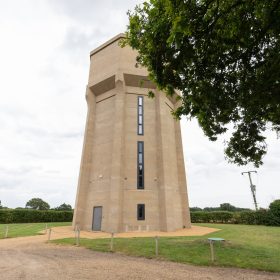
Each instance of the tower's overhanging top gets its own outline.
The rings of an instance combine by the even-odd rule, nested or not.
[[[122,48],[118,45],[118,41],[126,37],[125,33],[120,33],[90,52],[91,63],[89,79],[88,85],[95,94],[95,95],[99,95],[116,87],[115,82],[119,80],[124,82],[126,86],[152,90],[157,89],[156,84],[149,79],[147,69],[141,65],[136,67],[136,58],[138,53],[129,46]],[[176,96],[181,94],[177,90],[175,95],[167,98],[174,104],[177,102]]]
[[[90,56],[94,55],[95,54],[108,46],[116,41],[118,41],[120,39],[125,38],[125,34],[123,33],[121,33],[115,36],[111,39],[106,42],[100,46],[96,48],[90,52]]]

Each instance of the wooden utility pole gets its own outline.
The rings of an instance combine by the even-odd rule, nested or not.
[[[246,172],[242,172],[241,174],[243,175],[247,173],[249,177],[250,185],[251,192],[252,194],[255,207],[255,208],[257,212],[258,208],[256,198],[256,187],[257,186],[253,185],[251,175],[251,173],[257,173],[257,171],[248,171]]]

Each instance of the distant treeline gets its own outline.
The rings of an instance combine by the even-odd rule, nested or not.
[[[268,209],[261,209],[257,211],[241,208],[235,207],[227,203],[221,204],[220,207],[207,207],[203,209],[196,207],[190,208],[191,214],[191,219],[192,223],[221,223],[240,224],[257,225],[280,226],[280,200],[275,200],[270,204]],[[232,206],[227,209],[229,210],[224,210],[223,208],[226,204]]]
[[[24,209],[43,210],[48,210],[65,211],[71,211],[73,210],[71,205],[69,204],[64,203],[57,207],[53,208],[50,207],[49,203],[40,198],[33,198],[26,202],[26,204],[25,207],[18,207],[14,209],[20,209],[18,210]],[[0,202],[0,209],[12,209],[1,204],[1,199]]]
[[[219,205],[221,206],[219,207],[207,207],[203,208],[197,207],[190,207],[190,210],[191,212],[204,211],[208,212],[221,211],[237,212],[244,211],[252,211],[251,209],[247,208],[242,208],[236,207],[232,205],[229,203],[223,203]]]

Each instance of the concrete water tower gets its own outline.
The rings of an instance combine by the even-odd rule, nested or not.
[[[90,57],[90,70],[86,96],[88,110],[76,202],[73,223],[84,230],[99,230],[108,232],[139,231],[173,231],[177,229],[190,228],[190,219],[181,136],[180,123],[173,118],[171,111],[179,105],[177,98],[169,98],[163,93],[158,91],[153,83],[149,81],[147,70],[136,66],[136,52],[129,47],[121,48],[118,41],[125,36],[120,34],[91,52]],[[155,99],[148,98],[148,92],[151,88],[155,93]]]

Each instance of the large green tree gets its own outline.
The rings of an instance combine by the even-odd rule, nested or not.
[[[196,117],[205,134],[210,140],[215,141],[219,135],[225,133],[230,127],[231,137],[226,143],[225,153],[229,161],[241,165],[251,162],[258,167],[261,163],[267,149],[264,133],[267,129],[280,132],[280,46],[279,36],[280,32],[280,0],[150,0],[129,13],[129,24],[124,43],[139,51],[138,63],[148,68],[152,80],[156,82],[158,88],[172,94],[175,89],[182,91],[182,105],[173,114],[179,118],[184,115],[190,118]]]
[[[50,205],[46,202],[40,198],[33,198],[31,199],[27,202],[25,207],[28,208],[34,209],[37,210],[48,210],[50,209]]]
[[[72,206],[69,204],[64,203],[59,206],[55,208],[55,210],[62,211],[71,211],[72,210]]]

